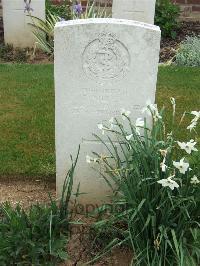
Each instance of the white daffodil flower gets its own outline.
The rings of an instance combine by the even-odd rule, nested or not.
[[[200,183],[200,181],[197,177],[197,176],[194,175],[191,179],[190,183],[195,185]]]
[[[187,128],[189,131],[190,129],[190,132],[196,127],[197,123],[196,121],[192,122]]]
[[[162,170],[162,172],[166,172],[167,166],[164,162],[161,162],[160,166]]]
[[[114,122],[114,117],[111,117],[109,121],[110,124],[113,124]]]
[[[188,170],[189,166],[189,163],[184,162],[185,157],[184,159],[183,157],[180,161],[181,162],[177,162],[173,161],[174,168],[175,167],[181,172],[179,173],[186,174],[184,173]]]
[[[92,158],[91,156],[87,155],[86,156],[86,162],[89,163],[94,163],[92,162],[96,163],[98,160],[98,158]]]
[[[171,97],[170,100],[172,104],[173,108],[173,116],[175,116],[176,106],[175,98]]]
[[[151,114],[151,110],[152,112],[156,110],[157,109],[157,105],[156,104],[152,104],[150,100],[148,100],[146,101],[146,105],[143,109],[142,107],[142,113],[147,113],[150,117],[152,113]]]
[[[114,118],[112,116],[111,119],[109,121],[110,126],[110,130],[112,130],[116,125],[114,123]]]
[[[137,127],[144,127],[144,120],[141,118],[137,118],[135,125]]]
[[[136,129],[136,132],[139,136],[140,134],[140,130],[143,126],[144,128],[144,120],[141,118],[137,118],[135,125]]]
[[[98,124],[97,127],[98,125],[98,129],[102,130],[102,135],[106,134],[105,133],[106,128],[102,125],[104,124]]]
[[[195,143],[193,139],[189,140],[191,141],[184,143],[186,142],[181,142],[177,141],[177,142],[181,149],[185,150],[188,154],[191,154],[192,151],[198,151],[194,146],[196,145],[196,141]]]
[[[121,113],[123,121],[124,119],[125,121],[126,117],[129,117],[131,113],[130,111],[126,110],[123,108],[121,108]]]
[[[172,190],[174,190],[174,188],[178,188],[179,187],[178,183],[171,179],[175,176],[171,176],[166,179],[163,179],[156,182],[160,184],[164,187],[168,187]]]
[[[176,105],[175,98],[173,97],[171,97],[170,100],[172,104],[172,105]]]
[[[192,130],[195,128],[200,117],[200,111],[192,111],[191,114],[195,116],[192,120],[191,123],[187,128],[188,129],[191,131]]]
[[[86,162],[89,163],[93,162],[93,158],[88,155],[86,155]]]
[[[159,110],[157,110],[153,113],[153,117],[154,121],[156,121],[160,119],[162,119],[162,115],[161,117],[158,111]]]
[[[200,117],[200,111],[192,111],[191,114],[195,116],[192,121],[193,122],[197,122]]]
[[[168,149],[164,150],[161,149],[159,150],[162,156],[165,157],[166,157],[168,151],[166,150]]]
[[[157,106],[157,104],[152,104],[149,100],[146,102],[146,106],[142,109],[142,113],[146,112],[150,117],[152,114],[154,121],[158,121],[157,120],[162,118],[159,114]]]
[[[126,136],[126,138],[128,141],[132,138],[133,134],[129,134],[131,135]]]

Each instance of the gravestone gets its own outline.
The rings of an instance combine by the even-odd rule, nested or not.
[[[80,181],[81,187],[81,192],[88,193],[82,197],[82,201],[89,202],[95,202],[102,198],[109,192],[105,183],[99,174],[92,169],[91,165],[86,163],[86,154],[91,155],[91,151],[96,151],[102,154],[105,152],[101,144],[92,137],[92,133],[101,134],[96,125],[120,114],[120,108],[125,108],[131,111],[132,120],[142,116],[141,110],[149,98],[154,103],[155,95],[160,44],[160,29],[156,26],[133,21],[113,19],[84,19],[57,23],[55,27],[55,62],[54,66],[55,76],[55,99],[56,120],[55,124],[56,136],[56,156],[57,190],[59,196],[61,192],[64,178],[71,164],[70,159],[70,154],[75,157],[79,143],[81,146],[81,150],[76,171],[75,180],[75,188]]]
[[[4,35],[4,40],[6,44],[11,44],[15,47],[22,47],[20,48],[29,47],[33,47],[36,41],[36,39],[32,32],[32,27],[27,23],[32,23],[31,17],[27,17],[28,13],[25,9],[26,5],[24,0],[3,0],[3,13]],[[29,6],[29,0],[27,0],[27,7],[30,7],[30,11],[32,15],[37,17],[41,19],[45,19],[45,0],[32,0]]]
[[[139,21],[147,23],[154,24],[155,6],[155,4],[156,0],[113,0],[112,11],[112,16],[113,18],[126,19]]]

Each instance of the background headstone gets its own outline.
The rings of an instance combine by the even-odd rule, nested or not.
[[[102,198],[108,193],[105,181],[100,178],[101,176],[91,169],[91,165],[86,163],[86,154],[91,155],[91,151],[96,151],[105,154],[102,145],[94,140],[92,133],[101,134],[97,127],[97,124],[116,116],[120,114],[120,108],[124,108],[131,111],[133,120],[141,116],[141,110],[149,98],[153,103],[155,98],[160,42],[160,30],[158,26],[144,24],[139,22],[113,19],[88,19],[86,20],[77,20],[57,23],[55,29],[55,92],[56,100],[55,104],[56,112],[56,155],[57,189],[58,195],[60,195],[64,178],[71,164],[70,159],[70,153],[75,157],[79,144],[81,144],[81,151],[76,171],[75,182],[75,188],[81,182],[81,192],[89,194],[83,196],[83,201],[94,202]]]
[[[31,18],[27,16],[28,14],[25,10],[25,5],[24,0],[3,0],[3,13],[4,35],[4,40],[6,44],[11,44],[15,47],[22,47],[20,48],[29,47],[33,47],[35,43],[36,39],[32,33],[32,29],[30,25],[27,23],[32,22]],[[32,0],[30,6],[33,10],[31,13],[32,15],[37,17],[41,19],[45,19],[45,0]]]
[[[139,21],[147,23],[154,24],[155,6],[155,4],[156,0],[113,0],[112,12],[112,16],[113,18],[126,19]]]

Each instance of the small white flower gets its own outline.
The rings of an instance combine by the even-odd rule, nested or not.
[[[140,135],[140,131],[141,127],[144,127],[144,120],[141,118],[137,118],[135,125],[136,129],[136,133],[139,135]]]
[[[161,149],[159,150],[162,156],[165,157],[166,157],[168,151],[166,150],[168,149],[164,150]]]
[[[195,128],[200,117],[200,111],[192,111],[191,114],[195,116],[192,120],[191,123],[187,128],[188,129],[191,131],[191,130]]]
[[[176,105],[175,98],[171,97],[170,100],[172,104],[172,105]]]
[[[114,123],[114,118],[113,117],[109,120],[110,126],[110,130],[112,130],[116,125]]]
[[[196,127],[197,123],[196,121],[193,122],[186,128],[191,131]]]
[[[135,125],[137,127],[144,127],[144,120],[141,119],[143,118],[137,118]]]
[[[104,124],[98,124],[97,127],[98,125],[98,129],[102,130],[102,135],[106,134],[105,133],[106,128],[102,125]]]
[[[104,127],[103,124],[99,124],[97,125],[100,130],[103,130]]]
[[[91,163],[93,160],[93,158],[88,155],[86,155],[86,161],[87,163]]]
[[[121,108],[121,114],[124,121],[126,118],[127,117],[129,117],[131,113],[130,111],[126,110],[123,108]]]
[[[173,117],[175,115],[176,105],[175,98],[171,97],[170,100],[172,104],[173,108]]]
[[[128,141],[132,138],[133,134],[129,134],[131,135],[126,136],[126,138]]]
[[[193,178],[192,177],[190,183],[195,185],[200,183],[200,181],[197,177],[197,176],[194,175]]]
[[[193,114],[195,116],[192,121],[193,123],[194,121],[197,122],[200,117],[200,111],[192,111],[191,114]]]
[[[164,187],[168,187],[172,190],[174,190],[174,188],[178,188],[179,187],[178,183],[171,179],[175,176],[171,176],[166,179],[163,179],[156,182],[160,184]]]
[[[109,121],[110,124],[113,124],[114,122],[114,118],[112,116]]]
[[[167,167],[168,168],[166,164],[165,165],[165,160],[162,161],[164,162],[161,162],[160,166],[162,170],[162,172],[166,172]]]
[[[159,114],[157,106],[157,104],[153,104],[148,100],[146,103],[146,108],[145,106],[142,110],[142,113],[146,112],[150,117],[152,114],[154,121],[158,121],[157,120],[162,118]]]
[[[191,154],[192,151],[198,151],[194,146],[196,145],[196,141],[195,143],[193,139],[188,142],[186,144],[185,142],[181,142],[177,141],[177,142],[181,149],[185,150],[188,154]]]
[[[153,117],[154,121],[156,121],[163,118],[162,117],[159,113],[158,110],[153,113]]]
[[[98,160],[98,158],[92,158],[91,156],[87,155],[86,156],[86,162],[88,163],[92,163],[92,162],[96,163]]]
[[[157,107],[154,103],[153,105],[150,100],[148,100],[146,101],[146,105],[143,109],[142,107],[142,113],[146,113],[145,112],[150,116],[151,116],[151,110],[152,112],[157,109]]]
[[[179,173],[186,174],[184,173],[188,170],[189,166],[189,163],[184,162],[185,157],[184,159],[183,157],[180,161],[181,162],[177,162],[173,161],[174,168],[175,167],[181,172]]]

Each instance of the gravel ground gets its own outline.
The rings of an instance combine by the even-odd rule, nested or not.
[[[44,204],[49,202],[49,198],[48,193],[52,194],[52,198],[56,198],[56,194],[55,183],[51,182],[52,183],[47,183],[39,179],[32,179],[28,180],[28,177],[26,180],[16,179],[18,178],[12,179],[14,178],[11,179],[3,177],[4,178],[0,178],[0,203],[7,201],[8,201],[14,206],[19,203],[19,204],[25,208],[27,208],[31,205],[38,202],[40,203],[44,203]]]

